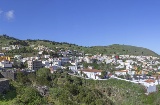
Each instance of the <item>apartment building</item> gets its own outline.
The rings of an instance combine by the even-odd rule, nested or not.
[[[28,68],[31,70],[37,70],[41,68],[42,68],[42,61],[38,60],[31,60],[27,62],[28,64]]]

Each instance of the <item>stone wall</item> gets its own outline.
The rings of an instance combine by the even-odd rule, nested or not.
[[[3,77],[4,78],[15,80],[16,78],[17,73],[13,71],[2,71],[1,74]]]
[[[0,78],[0,93],[4,93],[2,92],[9,90],[9,80],[4,78]]]

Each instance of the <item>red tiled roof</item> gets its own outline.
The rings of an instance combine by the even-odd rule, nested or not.
[[[155,82],[155,80],[149,79],[148,80],[144,81],[148,83]]]
[[[90,72],[102,72],[103,70],[91,69],[83,69],[85,70],[81,70],[79,71]]]
[[[114,71],[117,72],[128,72],[128,70],[120,70],[118,71]]]

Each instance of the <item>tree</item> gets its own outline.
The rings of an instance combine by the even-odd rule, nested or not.
[[[28,79],[31,81],[32,85],[36,82],[36,77],[35,73],[31,73],[27,75]]]
[[[47,102],[42,98],[38,92],[38,91],[31,87],[26,87],[25,89],[24,87],[22,94],[19,94],[15,100],[17,100],[13,103],[15,104],[19,104],[19,105],[23,104],[24,105],[24,104],[29,105],[38,105],[47,104]]]
[[[28,66],[28,64],[26,60],[23,64],[23,68],[27,68]]]
[[[43,55],[47,55],[50,54],[46,51],[43,51],[42,53]]]
[[[157,75],[156,78],[158,82],[158,86],[159,84],[159,75]]]
[[[106,78],[107,72],[103,70],[101,73],[101,77],[100,75],[101,79],[102,79]]]
[[[18,80],[15,80],[25,85],[29,83],[30,83],[30,82],[27,77],[24,73],[19,71],[18,73],[17,71],[17,76],[16,79]]]
[[[74,82],[73,80],[73,83],[78,86],[82,86],[82,79],[77,77],[73,78]]]
[[[43,85],[48,85],[46,86],[50,85],[50,81],[52,80],[51,77],[50,69],[46,68],[42,68],[37,71],[36,72],[36,79],[38,83],[38,84]]]
[[[101,99],[97,99],[96,101],[96,105],[106,105],[106,103]]]

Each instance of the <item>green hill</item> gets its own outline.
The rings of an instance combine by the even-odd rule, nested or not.
[[[94,53],[99,52],[105,54],[117,54],[122,55],[120,54],[129,55],[140,55],[149,56],[147,55],[152,56],[159,56],[158,54],[146,48],[138,47],[134,46],[126,45],[112,44],[114,45],[104,46],[96,46],[90,47],[89,53],[90,52]]]
[[[42,40],[38,39],[34,40],[32,39],[22,40],[12,37],[5,35],[0,35],[0,47],[2,47],[11,45],[15,44],[16,46],[17,44],[20,45],[27,47],[29,47],[31,45],[36,45],[34,46],[43,45],[52,49],[56,51],[58,46],[58,48],[66,49],[82,51],[85,53],[94,54],[115,54],[122,55],[120,54],[131,55],[136,55],[153,56],[159,56],[158,54],[146,48],[139,47],[127,45],[123,45],[115,44],[107,46],[93,46],[89,47],[79,46],[78,45],[65,42],[58,42],[46,40]]]

